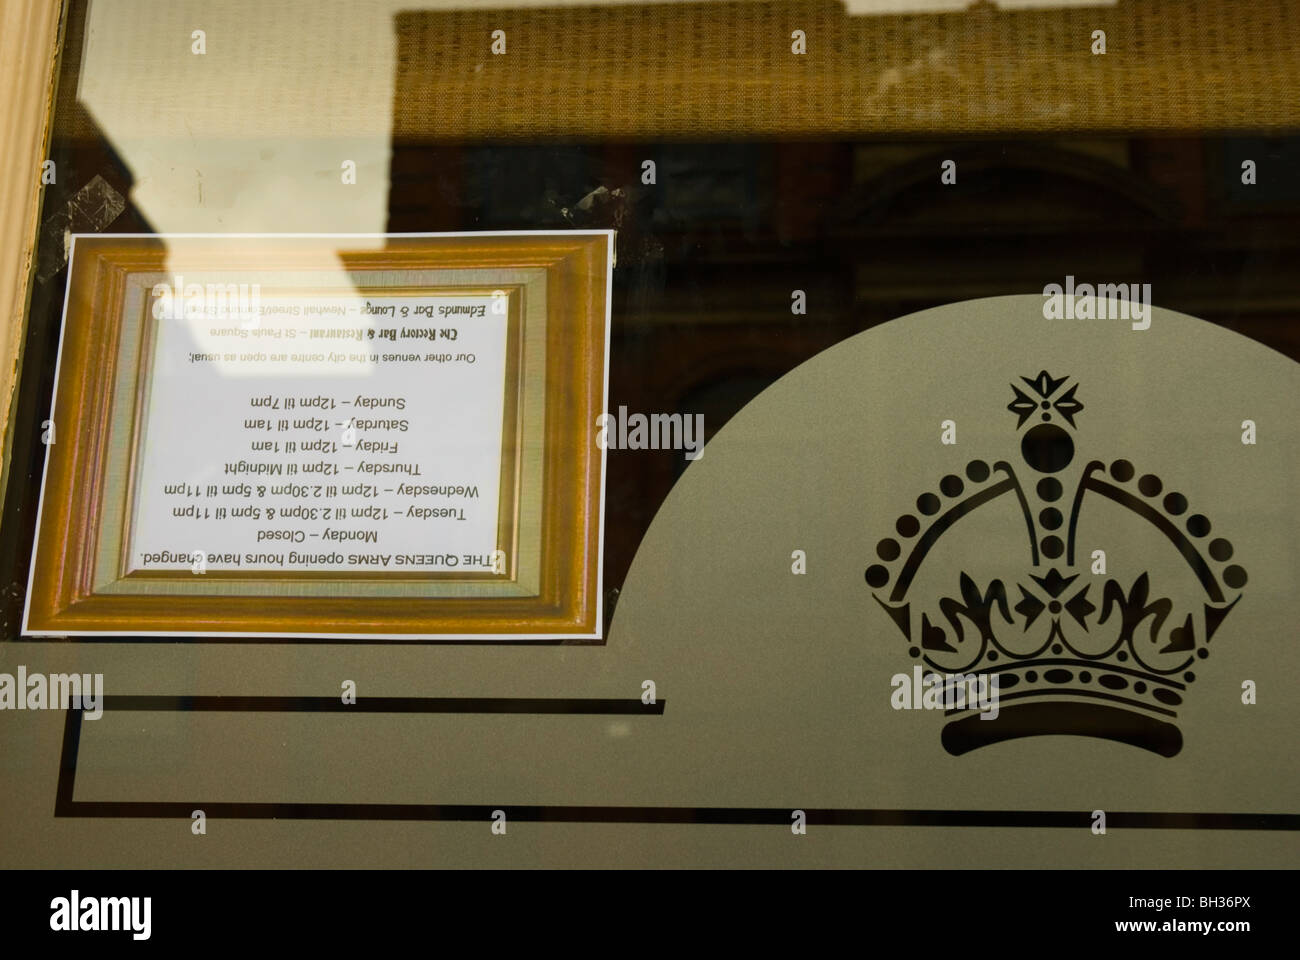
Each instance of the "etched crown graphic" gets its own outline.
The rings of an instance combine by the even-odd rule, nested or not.
[[[971,460],[961,477],[950,473],[916,499],[915,510],[898,516],[893,535],[880,540],[865,577],[875,599],[908,641],[909,655],[936,673],[996,676],[999,706],[997,719],[982,719],[975,704],[948,709],[942,744],[954,756],[1002,740],[1045,734],[1085,735],[1135,745],[1168,757],[1179,753],[1183,742],[1176,715],[1196,677],[1193,666],[1209,657],[1211,642],[1241,597],[1248,575],[1233,559],[1233,543],[1213,533],[1211,521],[1153,473],[1140,474],[1129,460],[1076,459],[1074,436],[1084,404],[1077,397],[1078,385],[1045,372],[1022,378],[1007,409],[1016,415],[1022,462]],[[921,597],[912,589],[933,548],[971,513],[999,500],[1017,504],[1028,534],[1024,557],[1002,558],[1023,569],[1019,576],[986,578],[962,568],[942,595]],[[1148,571],[1121,578],[1100,573],[1089,547],[1078,539],[1080,518],[1102,500],[1126,509],[1159,534],[1146,539],[1177,552],[1189,574],[1180,581],[1157,585]]]

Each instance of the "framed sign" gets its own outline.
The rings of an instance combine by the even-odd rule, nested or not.
[[[81,235],[74,239],[24,629],[30,635],[179,635],[385,639],[599,638],[603,452],[596,443],[596,423],[605,403],[612,231],[374,236]]]

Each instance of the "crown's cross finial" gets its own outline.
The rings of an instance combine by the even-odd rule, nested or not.
[[[1037,471],[1047,473],[1057,472],[1069,464],[1073,457],[1073,440],[1064,429],[1053,422],[1053,411],[1072,428],[1077,428],[1074,416],[1083,410],[1083,404],[1076,398],[1077,384],[1058,394],[1068,380],[1068,376],[1054,378],[1044,369],[1035,377],[1020,377],[1040,399],[1036,399],[1011,383],[1015,397],[1006,409],[1018,414],[1017,430],[1037,412],[1041,411],[1040,418],[1042,422],[1027,430],[1022,439],[1022,453],[1027,463]]]

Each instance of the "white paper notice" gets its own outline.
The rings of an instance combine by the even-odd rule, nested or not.
[[[261,297],[253,323],[169,316],[158,319],[130,542],[131,569],[192,569],[199,554],[208,571],[491,571],[497,543],[508,319],[489,296],[365,297],[339,296]]]

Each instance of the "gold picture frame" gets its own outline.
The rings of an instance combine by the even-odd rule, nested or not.
[[[331,638],[369,641],[599,639],[601,628],[600,565],[604,455],[595,442],[597,418],[604,409],[613,231],[525,232],[491,234],[367,235],[103,235],[74,238],[51,418],[56,442],[48,447],[24,623],[28,636],[208,636],[216,638]],[[360,296],[505,296],[508,300],[497,538],[502,563],[489,571],[251,570],[215,567],[198,576],[184,568],[132,569],[130,562],[136,485],[149,417],[156,324],[147,292],[180,261],[223,276],[288,276],[284,290],[310,289],[325,263]]]

